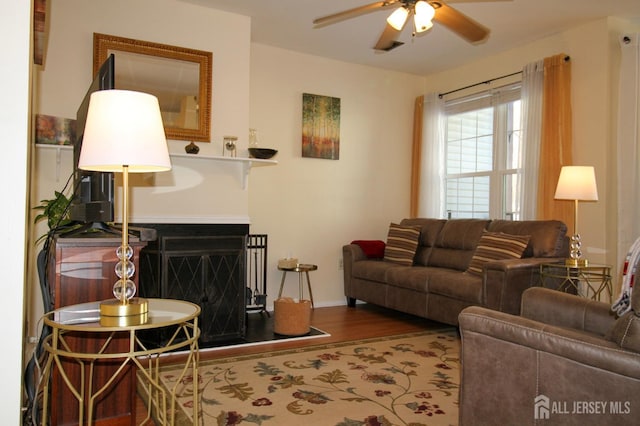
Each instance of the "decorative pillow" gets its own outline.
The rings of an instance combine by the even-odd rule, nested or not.
[[[355,240],[350,243],[359,246],[363,251],[365,255],[369,258],[383,258],[385,250],[385,242],[380,240]]]
[[[485,231],[479,241],[474,254],[468,267],[466,272],[478,276],[482,276],[484,264],[490,261],[509,259],[520,259],[527,246],[530,236],[526,235],[514,235],[502,233],[487,232]]]
[[[389,229],[384,254],[384,260],[408,266],[412,266],[417,248],[419,243],[420,233],[420,226],[402,226],[391,222]]]
[[[623,348],[635,351],[640,353],[640,288],[636,287],[631,294],[631,310],[626,313],[616,320],[613,326],[606,336],[608,339],[613,341]]]

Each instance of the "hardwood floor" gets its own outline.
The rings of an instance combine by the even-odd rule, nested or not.
[[[235,348],[221,349],[214,351],[201,350],[200,361],[237,355],[267,352],[280,349],[286,349],[302,347],[374,337],[394,335],[431,329],[446,326],[440,323],[368,304],[360,304],[353,308],[345,306],[317,308],[312,310],[311,325],[330,334],[332,336],[298,341],[282,341],[254,346]],[[136,424],[140,424],[146,415],[146,409],[142,401],[138,398],[136,410],[137,414]],[[179,362],[183,356],[179,355],[163,358],[163,362],[168,364]]]

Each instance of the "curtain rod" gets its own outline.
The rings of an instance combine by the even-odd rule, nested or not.
[[[490,84],[494,81],[506,78],[520,74],[522,74],[522,70],[517,72],[515,72],[494,78],[488,80],[473,84],[463,87],[439,94],[437,97],[442,98],[447,95],[454,93],[474,87],[486,84]],[[564,60],[566,62],[570,60],[570,56],[565,56]]]

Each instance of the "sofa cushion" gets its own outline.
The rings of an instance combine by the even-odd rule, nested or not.
[[[426,293],[428,290],[428,283],[431,275],[440,269],[420,266],[406,267],[402,266],[387,270],[386,280],[387,284],[391,286],[409,289],[420,292]]]
[[[563,222],[556,220],[520,221],[498,220],[493,220],[486,229],[491,232],[501,232],[513,235],[529,235],[530,239],[527,247],[522,257],[565,257],[568,255],[566,237],[567,227]]]
[[[352,276],[355,278],[382,283],[387,283],[387,273],[390,269],[397,268],[403,267],[395,263],[389,262],[379,259],[368,259],[355,262],[352,266]]]
[[[462,273],[459,271],[442,268],[438,268],[429,276],[428,289],[429,294],[435,294],[462,301],[473,304],[478,304],[483,304],[482,279],[474,275]]]
[[[413,265],[415,255],[420,235],[420,227],[416,226],[407,226],[391,223],[389,227],[384,255],[384,260],[398,264],[409,266]]]
[[[404,226],[419,226],[421,229],[419,243],[414,260],[414,264],[424,266],[428,265],[432,249],[436,242],[436,240],[447,219],[418,218],[410,218],[408,219],[403,219],[400,224]]]
[[[469,264],[479,240],[490,221],[477,219],[451,219],[445,223],[437,237],[429,259],[428,266],[440,267],[465,271]]]
[[[466,272],[479,276],[482,276],[484,264],[491,261],[509,259],[516,259],[521,257],[529,241],[530,236],[512,235],[503,233],[485,232],[480,239],[480,240]]]

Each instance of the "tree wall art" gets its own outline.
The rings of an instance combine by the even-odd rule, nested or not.
[[[303,93],[302,114],[302,157],[316,158],[338,160],[340,149],[340,118],[341,112],[340,99],[333,97]]]

